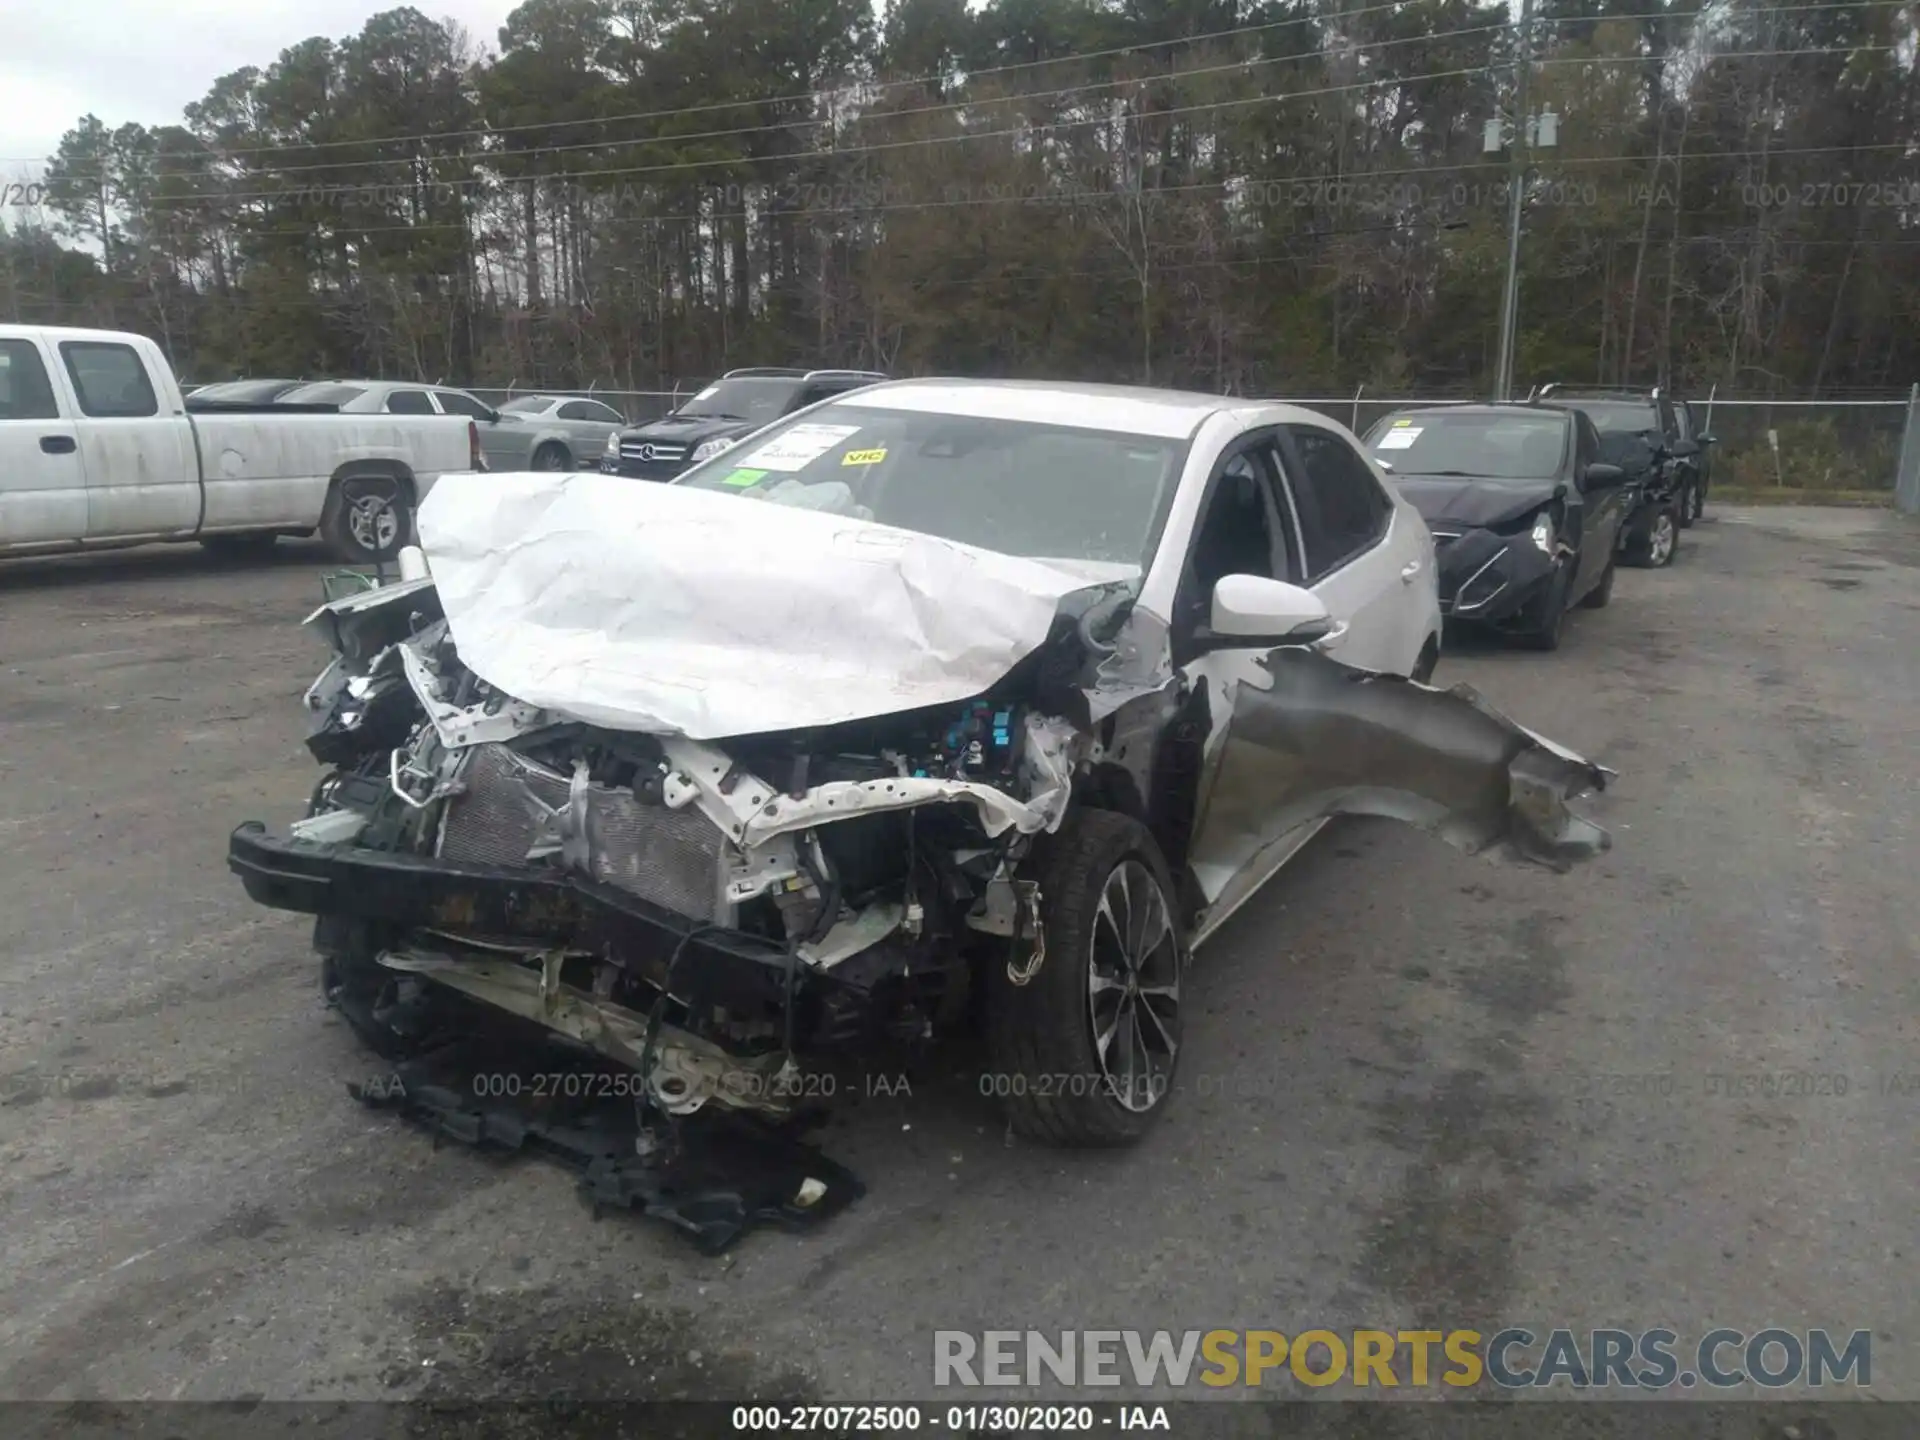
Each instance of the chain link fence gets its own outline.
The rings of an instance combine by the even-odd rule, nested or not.
[[[1910,391],[1906,424],[1899,460],[1894,503],[1899,510],[1907,514],[1920,514],[1920,384],[1915,384]]]
[[[1906,397],[1890,399],[1764,400],[1689,397],[1706,432],[1715,437],[1711,480],[1715,488],[1823,492],[1883,492],[1910,513],[1920,513],[1920,385]],[[566,389],[518,385],[461,387],[490,405],[500,406],[517,397],[534,394],[589,398],[609,405],[637,425],[662,417],[697,392],[707,381],[695,381],[670,390]],[[1462,395],[1387,397],[1364,392],[1346,398],[1284,398],[1337,420],[1363,435],[1382,418],[1401,408],[1482,402]]]

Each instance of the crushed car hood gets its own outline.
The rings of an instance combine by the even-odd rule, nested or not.
[[[1429,523],[1447,523],[1474,528],[1494,526],[1524,515],[1549,501],[1560,488],[1560,481],[1521,482],[1452,477],[1394,476],[1395,485]]]
[[[968,700],[981,694],[1046,641],[1066,595],[1138,573],[1135,568],[1020,559],[843,516],[678,486],[641,486],[609,474],[445,475],[417,514],[420,537],[460,660],[489,684],[534,707],[600,727],[706,740],[842,723]]]

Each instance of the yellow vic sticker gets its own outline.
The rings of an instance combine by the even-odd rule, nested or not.
[[[842,466],[856,466],[878,464],[885,459],[888,451],[884,448],[878,448],[847,452],[842,461]]]

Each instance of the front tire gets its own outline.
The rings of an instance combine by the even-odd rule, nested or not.
[[[408,542],[413,528],[412,505],[407,487],[397,478],[385,475],[344,476],[334,483],[321,518],[320,533],[335,555],[349,564],[377,564],[393,559]]]
[[[1698,480],[1688,480],[1677,499],[1676,513],[1675,517],[1678,527],[1683,529],[1691,527],[1701,508],[1698,495]]]
[[[1045,957],[1027,984],[1016,984],[1005,958],[991,958],[987,988],[990,1092],[1001,1096],[1012,1130],[1028,1138],[1059,1147],[1112,1147],[1136,1142],[1165,1108],[1182,1045],[1180,986],[1188,959],[1175,886],[1158,846],[1142,824],[1117,812],[1088,808],[1071,811],[1059,832],[1038,838],[1032,876],[1040,886]]]
[[[1631,538],[1627,554],[1630,563],[1640,568],[1664,568],[1672,564],[1678,545],[1678,527],[1674,502],[1670,500],[1654,510]]]
[[[378,946],[366,925],[339,917],[320,917],[316,922],[313,942],[321,958],[320,985],[324,1001],[341,1015],[360,1043],[382,1059],[396,1063],[412,1058],[449,1039],[452,1013],[448,995],[419,977],[399,974],[378,964]]]
[[[1410,677],[1414,681],[1421,684],[1430,684],[1440,659],[1441,651],[1441,643],[1437,637],[1430,637],[1423,648]]]
[[[1600,581],[1580,602],[1583,607],[1591,609],[1604,609],[1610,601],[1618,566],[1617,553],[1609,556],[1606,568]]]
[[[1557,566],[1540,601],[1531,627],[1519,637],[1527,648],[1542,651],[1554,651],[1560,647],[1565,631],[1568,610],[1567,597],[1571,582],[1571,566],[1563,560]]]
[[[574,468],[572,457],[565,446],[553,442],[549,442],[538,447],[532,458],[532,468],[536,471],[556,472],[569,471]]]

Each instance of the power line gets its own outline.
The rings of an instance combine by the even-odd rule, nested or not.
[[[771,105],[816,101],[833,97],[947,82],[948,74],[931,72],[887,81],[859,83],[767,96],[580,119],[533,122],[513,126],[407,133],[353,140],[280,143],[222,151],[229,155],[275,153],[287,150],[319,150],[351,146],[401,143],[424,139],[450,139],[542,131],[591,124],[611,124]],[[965,84],[978,77],[1013,73],[1041,67],[1114,57],[1297,26],[1324,24],[1326,16],[1305,16],[1155,41],[1147,41],[1101,50],[1080,52],[960,72]],[[1345,13],[1343,20],[1402,8],[1405,0],[1386,0]]]
[[[489,176],[415,183],[371,182],[325,187],[323,192],[338,197],[369,192],[456,190],[500,184],[518,185],[559,179],[573,184],[585,179],[749,166],[766,162],[734,155],[722,158],[668,162],[642,166],[601,167],[503,179]],[[820,159],[844,159],[853,156],[1010,137],[1020,137],[1116,123],[1114,116],[1096,116],[958,134],[837,147],[769,158],[783,164]],[[1480,75],[1486,67],[1474,66],[1442,71],[1380,77],[1339,85],[1166,108],[1150,112],[1154,119],[1308,99],[1380,88]],[[277,187],[266,191],[196,192],[171,198],[180,202],[265,200],[309,194],[304,187]],[[1720,58],[1755,58],[1816,53],[1891,53],[1896,46],[1849,46],[1812,50],[1763,50],[1720,53]],[[1646,56],[1561,57],[1534,62],[1541,65],[1644,65]],[[191,203],[152,203],[154,211],[193,208]],[[1868,149],[1876,147],[1834,147],[1838,149]]]
[[[1327,181],[1353,185],[1364,181],[1485,170],[1507,170],[1503,161],[1464,161],[1356,171],[1335,171],[1304,175],[1237,176],[1224,180],[1161,186],[1141,193],[1147,198],[1249,187],[1310,184]],[[831,216],[875,217],[888,214],[1026,204],[1057,209],[1087,196],[1109,201],[1133,192],[1062,190],[1031,196],[980,196],[861,205],[796,207],[778,212],[797,219]],[[1912,149],[1906,141],[1871,144],[1691,151],[1685,159],[1700,160],[1845,154]],[[767,211],[744,210],[676,213],[620,217],[623,224],[712,223],[764,219]],[[457,231],[470,234],[473,228],[469,222],[431,222],[427,223],[369,226],[341,225],[334,228],[348,241],[364,235]],[[1652,158],[1644,155],[1614,154],[1582,157],[1557,156],[1554,165],[1641,164]],[[262,229],[243,226],[247,237],[316,237],[316,225]]]
[[[157,152],[153,159],[199,159],[387,145],[416,141],[478,138],[678,117],[752,107],[865,96],[949,79],[947,75],[931,74],[696,105],[505,126],[417,132],[331,141],[288,142],[193,152]],[[1401,10],[1405,0],[1387,0],[1333,16],[1306,16],[1165,39],[960,72],[961,82],[1038,68],[1116,57],[1305,25],[1329,26],[1380,12]],[[1512,20],[1485,25],[1341,47],[1335,52],[1315,51],[1297,56],[1263,57],[1213,69],[1356,53],[1392,44],[1443,40],[1454,35],[1513,29]],[[1808,3],[1744,8],[1726,13],[1734,17],[1905,7],[1911,0],[1842,0],[1838,3]],[[1646,19],[1696,21],[1706,12],[1704,8],[1684,13],[1658,10],[1592,16],[1540,17],[1536,25],[1569,26]],[[584,146],[530,147],[519,154],[560,153],[569,150],[690,138],[683,135],[594,142]],[[1091,85],[925,107],[930,111],[1061,94]],[[285,171],[362,165],[417,163],[423,156],[404,156],[362,161],[342,161],[307,167],[282,167]],[[789,121],[710,133],[717,135],[746,134],[793,128],[817,121]],[[13,157],[0,163],[42,163],[46,157]],[[1155,76],[1098,84],[1133,84],[1145,79],[1174,79],[1178,76]],[[1833,47],[1827,50],[1752,53],[1832,53],[1857,47]],[[436,159],[475,158],[464,153]],[[502,152],[474,152],[489,159]],[[1644,64],[1649,56],[1625,57]]]
[[[818,126],[819,120],[810,119],[752,126],[525,149],[494,150],[359,161],[338,161],[312,166],[275,167],[272,173],[281,175],[378,165],[442,164],[468,160],[491,162],[544,154],[559,154],[756,135]],[[888,122],[925,115],[950,113],[1119,88],[1185,81],[1230,72],[1249,72],[1256,67],[1325,59],[1319,51],[1299,55],[1250,58],[1160,75],[1102,81],[1050,90],[1026,92],[860,115],[856,119]],[[1341,54],[1359,53],[1509,29],[1510,21],[1418,36],[1400,37],[1345,48]],[[385,188],[396,182],[367,182],[327,189]],[[291,186],[251,195],[300,193],[303,187]],[[809,154],[850,153],[847,146],[832,150],[800,152],[802,157]],[[700,163],[752,163],[749,156]],[[218,197],[225,191],[190,192],[190,196]],[[1393,83],[1392,77],[1383,77],[1368,84]],[[245,193],[227,198],[250,198]],[[590,174],[594,171],[557,173]]]

